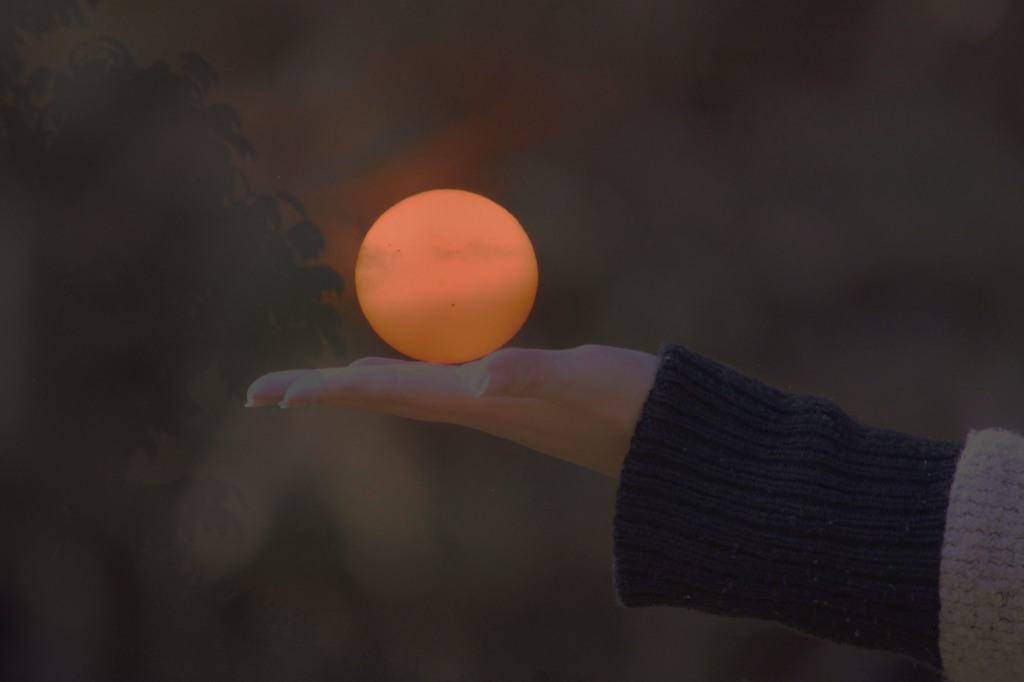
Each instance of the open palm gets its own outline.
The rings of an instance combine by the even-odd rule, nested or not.
[[[446,422],[477,429],[617,478],[655,375],[660,358],[644,352],[599,345],[586,345],[566,350],[504,349],[463,365],[445,365],[384,358],[363,358],[345,367],[273,372],[257,379],[249,388],[247,407],[278,405],[289,408],[315,404],[339,408],[377,411],[421,420]]]

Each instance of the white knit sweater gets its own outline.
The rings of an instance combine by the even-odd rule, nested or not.
[[[940,648],[945,673],[952,682],[1024,682],[1024,437],[1003,430],[989,429],[970,433],[960,458],[951,491],[942,554],[940,581]]]

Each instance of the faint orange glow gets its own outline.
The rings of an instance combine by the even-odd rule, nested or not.
[[[522,327],[532,308],[537,291],[538,271],[532,244],[515,217],[496,203],[477,194],[460,190],[432,190],[409,197],[386,211],[373,225],[362,242],[355,268],[356,296],[370,325],[384,341],[403,354],[419,360],[441,363],[458,363],[474,360],[503,346]]]

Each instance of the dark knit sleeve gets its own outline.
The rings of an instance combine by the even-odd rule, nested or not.
[[[614,525],[615,587],[625,606],[669,605],[718,614],[772,620],[832,641],[906,654],[938,668],[939,569],[946,510],[960,443],[940,442],[858,424],[829,400],[786,393],[678,346],[667,346],[622,471]]]

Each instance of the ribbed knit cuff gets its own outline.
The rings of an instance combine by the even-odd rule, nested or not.
[[[622,604],[629,606],[669,605],[718,614],[773,620],[825,639],[906,654],[938,668],[938,578],[948,495],[961,444],[940,442],[863,426],[827,400],[784,392],[678,346],[665,346],[659,370],[622,471],[614,528],[615,586]]]

